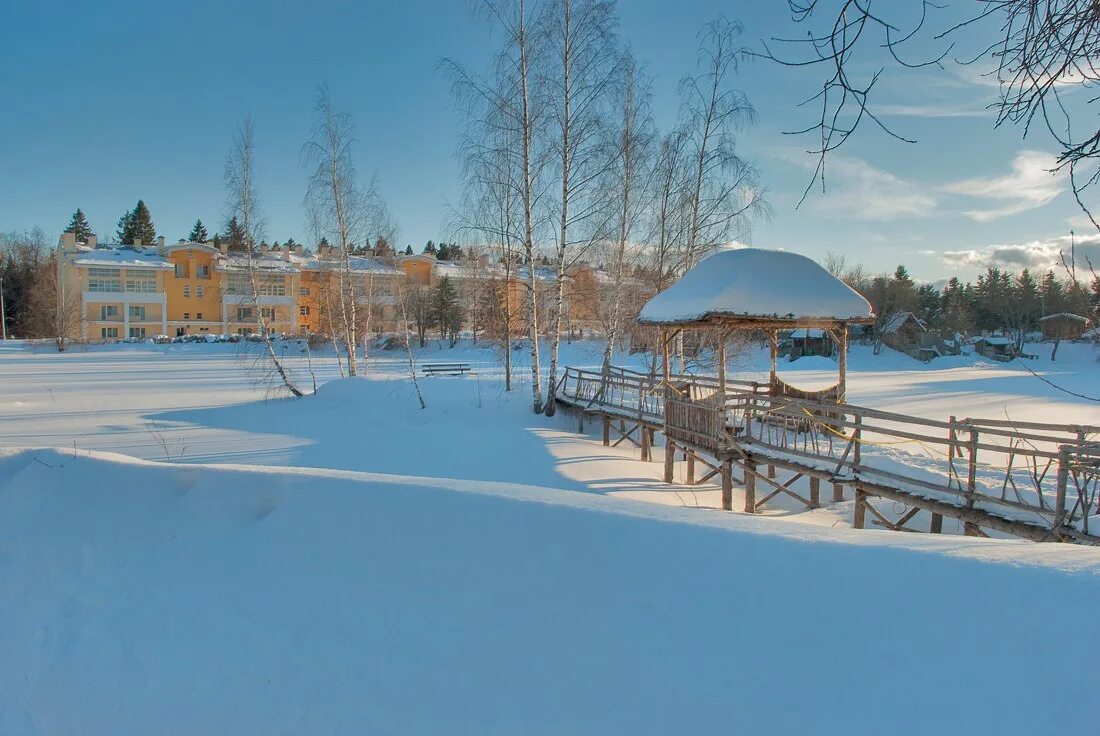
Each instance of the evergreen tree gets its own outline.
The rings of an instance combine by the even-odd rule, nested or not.
[[[1057,279],[1053,271],[1048,270],[1044,275],[1039,288],[1040,308],[1043,316],[1059,313],[1063,311],[1064,303],[1064,295],[1061,283]]]
[[[95,234],[91,229],[89,224],[82,210],[78,208],[71,218],[69,225],[64,232],[75,234],[77,243],[87,243],[89,237]]]
[[[374,253],[376,256],[383,257],[388,256],[393,254],[393,249],[386,238],[382,236],[378,236],[375,241],[374,246]]]
[[[407,245],[404,254],[408,256],[409,255],[413,255],[413,250],[411,244]]]
[[[916,289],[917,303],[917,308],[916,313],[919,319],[927,323],[934,320],[938,316],[940,309],[940,295],[932,284],[923,284]]]
[[[202,219],[197,219],[188,237],[188,242],[204,243],[209,239],[207,230],[201,220]]]
[[[1038,325],[1038,320],[1041,315],[1039,291],[1038,285],[1029,270],[1025,268],[1017,277],[1015,281],[1015,288],[1012,303],[1013,310],[1018,313],[1020,329],[1026,331],[1036,329]]]
[[[432,298],[431,311],[432,321],[438,326],[441,338],[449,337],[451,346],[455,345],[458,333],[462,326],[462,311],[458,299],[457,291],[448,276],[443,276],[438,283]]]
[[[227,244],[228,250],[232,252],[240,252],[247,249],[247,239],[246,234],[235,216],[232,216],[226,225],[226,234],[224,238]]]
[[[435,244],[432,240],[428,240],[422,253],[427,254],[436,255],[437,249]]]
[[[139,200],[133,210],[125,214],[119,219],[117,236],[119,244],[131,245],[140,240],[143,246],[156,242],[156,231],[149,211],[143,200]]]

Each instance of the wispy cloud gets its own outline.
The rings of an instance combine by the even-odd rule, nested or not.
[[[878,115],[885,116],[931,118],[991,117],[996,114],[985,106],[977,105],[956,105],[948,103],[932,103],[930,104],[889,104],[876,106],[873,111]]]
[[[1061,254],[1065,253],[1068,260],[1071,246],[1071,236],[1067,235],[1015,244],[994,244],[966,250],[945,251],[941,255],[942,260],[948,265],[958,268],[965,267],[976,267],[981,268],[996,267],[1018,270],[1025,268],[1044,270],[1052,268],[1061,268]],[[1086,258],[1095,266],[1100,267],[1100,233],[1073,237],[1079,270],[1086,268]]]
[[[1024,150],[1013,159],[1011,172],[1005,175],[987,178],[974,178],[946,184],[940,187],[942,191],[987,201],[985,206],[964,210],[965,215],[976,221],[986,221],[1040,207],[1050,202],[1065,190],[1068,176],[1065,171],[1054,171],[1055,157],[1051,154],[1039,151]]]
[[[936,205],[936,199],[921,187],[884,170],[875,167],[860,159],[835,156],[828,159],[826,171],[826,195],[814,200],[812,206],[818,210],[862,220],[882,221],[900,218],[924,217],[931,214]]]

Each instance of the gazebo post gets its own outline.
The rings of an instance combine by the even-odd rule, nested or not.
[[[778,330],[770,330],[768,333],[768,338],[770,350],[770,369],[769,384],[772,388],[778,385],[777,367],[778,349]]]
[[[848,331],[846,323],[841,323],[835,334],[838,344],[839,351],[838,360],[838,392],[837,403],[842,404],[846,402],[846,376],[848,344]]]
[[[670,377],[669,337],[667,328],[662,327],[659,331],[659,339],[661,344],[662,356],[663,378],[667,387]]]
[[[717,350],[717,371],[719,386],[719,390],[723,396],[726,392],[726,340],[727,334],[724,329],[720,329]]]

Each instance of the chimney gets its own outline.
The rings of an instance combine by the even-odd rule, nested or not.
[[[281,250],[281,256],[284,261],[290,261],[291,250],[291,246],[284,246]]]
[[[97,236],[93,234],[86,237],[86,247],[93,249],[97,247]]]
[[[218,249],[222,255],[227,255],[228,251],[228,243],[222,242],[217,245]]]
[[[156,240],[156,245],[158,254],[163,255],[165,254],[165,238],[162,236],[158,236]]]
[[[260,247],[260,253],[263,257],[264,256],[268,255],[269,251],[269,246],[266,244],[261,244]]]
[[[61,233],[61,237],[59,241],[59,250],[65,253],[73,253],[77,252],[77,243],[75,234],[70,232]]]
[[[295,244],[293,247],[295,253],[299,255],[304,255],[304,245],[300,244]]]

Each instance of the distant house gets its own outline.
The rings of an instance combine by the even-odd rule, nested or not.
[[[881,339],[884,344],[898,351],[925,362],[929,361],[935,357],[951,354],[960,354],[960,348],[956,340],[946,341],[936,332],[928,330],[924,322],[911,311],[900,311],[893,314],[884,322],[881,332]]]
[[[991,359],[1003,362],[1011,361],[1017,357],[1016,343],[1011,338],[1000,336],[981,336],[973,340],[974,351],[978,354]]]
[[[814,356],[833,357],[836,351],[836,346],[833,340],[821,329],[799,329],[791,332],[781,341],[779,354],[788,356],[790,361],[794,361],[801,357]]]
[[[1039,320],[1044,340],[1075,340],[1080,338],[1086,330],[1088,321],[1085,317],[1071,313],[1058,313],[1043,317]]]

